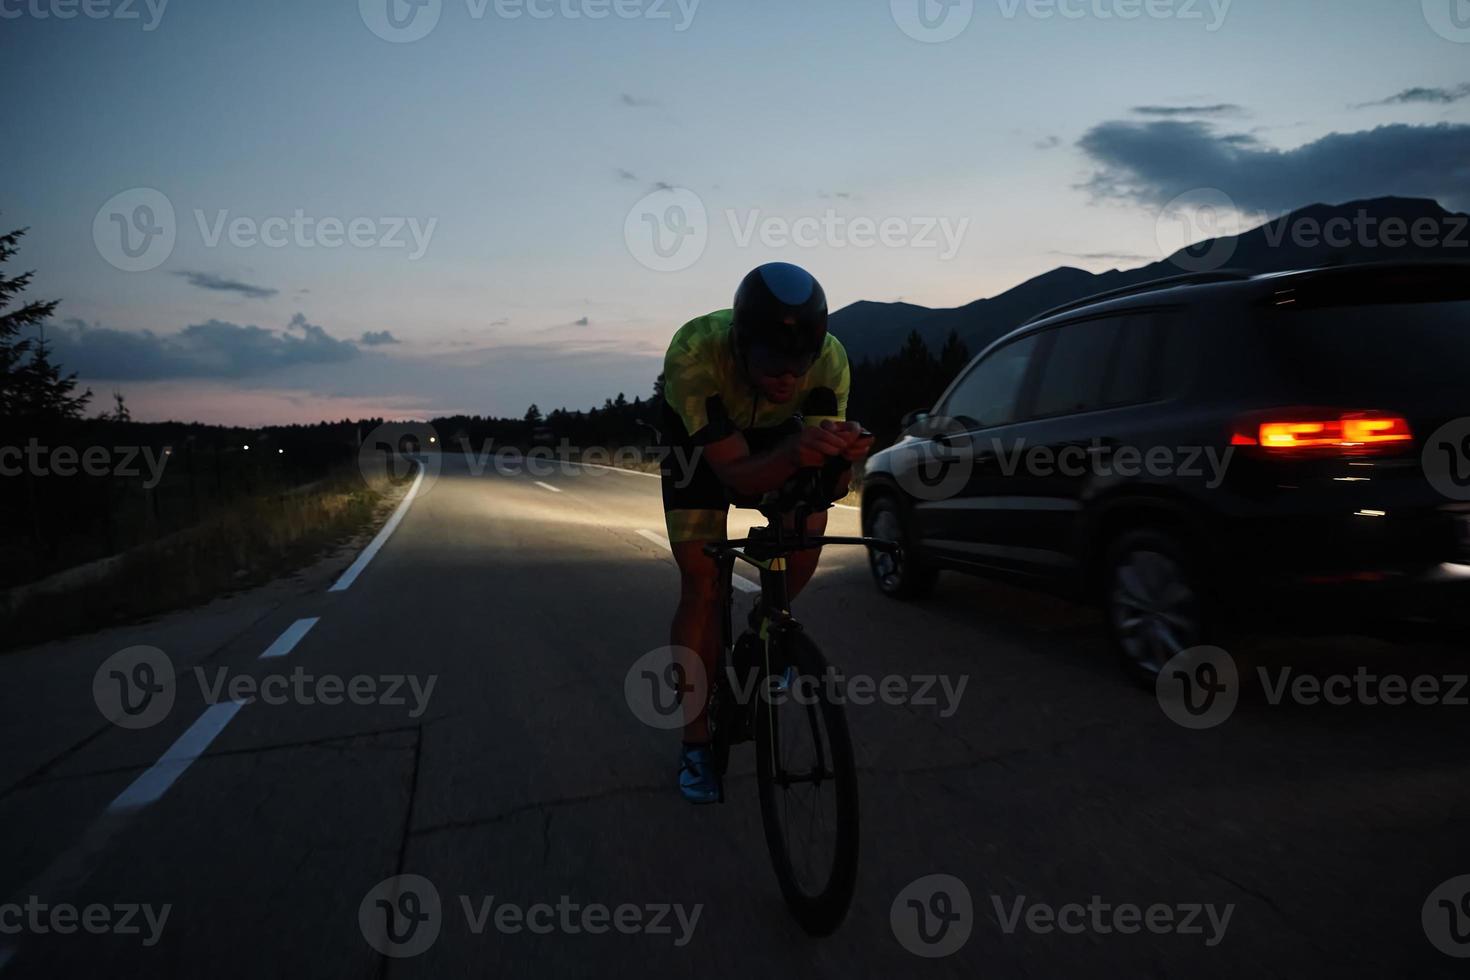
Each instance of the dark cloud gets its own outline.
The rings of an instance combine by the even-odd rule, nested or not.
[[[1096,169],[1084,188],[1097,197],[1123,199],[1151,205],[1162,204],[1188,192],[1214,188],[1224,192],[1243,210],[1280,213],[1313,203],[1346,201],[1377,196],[1433,197],[1451,207],[1470,203],[1470,125],[1390,126],[1353,133],[1334,133],[1292,150],[1278,150],[1247,134],[1219,134],[1208,122],[1171,120],[1140,123],[1113,121],[1094,127],[1079,142],[1079,147],[1091,157]]]
[[[630,171],[619,167],[617,171],[619,179],[625,181],[638,181],[638,177]]]
[[[671,191],[675,189],[674,185],[666,181],[657,181],[653,183],[651,190],[656,191]]]
[[[297,313],[283,331],[213,320],[190,326],[175,334],[127,331],[69,320],[47,332],[60,362],[84,378],[139,380],[182,378],[210,378],[233,379],[259,376],[296,365],[323,365],[349,361],[361,355],[358,347],[350,341],[338,340]]]
[[[215,291],[232,292],[250,298],[269,298],[278,294],[279,290],[254,285],[204,272],[186,270],[174,273],[185,279],[192,285],[198,288]]]
[[[1059,146],[1062,142],[1059,137],[1052,135],[1037,141],[1033,144],[1034,148],[1042,151],[1053,149]]]
[[[1196,106],[1181,106],[1177,107],[1150,105],[1134,107],[1132,111],[1136,114],[1157,117],[1173,118],[1187,116],[1216,116],[1237,115],[1244,112],[1243,107],[1235,104],[1223,103],[1219,104]]]
[[[1436,104],[1443,105],[1452,104],[1470,98],[1470,82],[1454,88],[1426,87],[1416,87],[1407,89],[1385,99],[1377,101],[1357,104],[1352,107],[1357,108],[1412,104]]]
[[[363,333],[358,342],[364,346],[375,346],[399,344],[399,340],[388,330],[368,331]]]
[[[620,101],[624,106],[636,108],[644,108],[655,107],[660,104],[655,100],[638,97],[624,92],[620,97]]]

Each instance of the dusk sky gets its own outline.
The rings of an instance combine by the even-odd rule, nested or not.
[[[823,280],[834,309],[862,299],[951,307],[999,292],[1061,264],[1097,271],[1155,261],[1185,242],[1162,206],[1183,193],[1218,187],[1247,216],[1387,194],[1434,197],[1450,208],[1470,209],[1470,0],[975,0],[701,0],[123,0],[0,0],[0,80],[6,92],[0,224],[29,227],[17,265],[38,271],[28,298],[63,300],[49,334],[63,360],[104,400],[122,390],[138,418],[261,424],[369,415],[421,417],[457,412],[519,416],[527,406],[586,408],[620,392],[647,396],[670,334],[687,319],[727,305],[742,274],[766,260],[799,262]]]

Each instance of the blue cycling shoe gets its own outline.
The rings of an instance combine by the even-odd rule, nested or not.
[[[715,768],[708,744],[686,744],[682,745],[679,778],[679,788],[682,796],[692,804],[707,804],[719,802],[723,794],[719,776]]]

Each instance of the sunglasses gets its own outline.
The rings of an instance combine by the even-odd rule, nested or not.
[[[772,348],[756,345],[749,349],[747,355],[747,363],[753,375],[776,378],[788,375],[802,377],[810,371],[816,359],[816,354],[793,354]]]

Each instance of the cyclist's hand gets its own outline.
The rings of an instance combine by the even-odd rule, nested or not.
[[[850,462],[857,462],[865,458],[871,449],[874,439],[871,433],[866,433],[862,425],[856,422],[849,421],[834,424],[850,435],[850,440],[843,452],[844,458]]]
[[[851,438],[848,433],[834,428],[832,422],[824,422],[819,426],[808,426],[794,439],[792,452],[794,461],[798,468],[813,468],[822,466],[828,458],[844,455]]]

